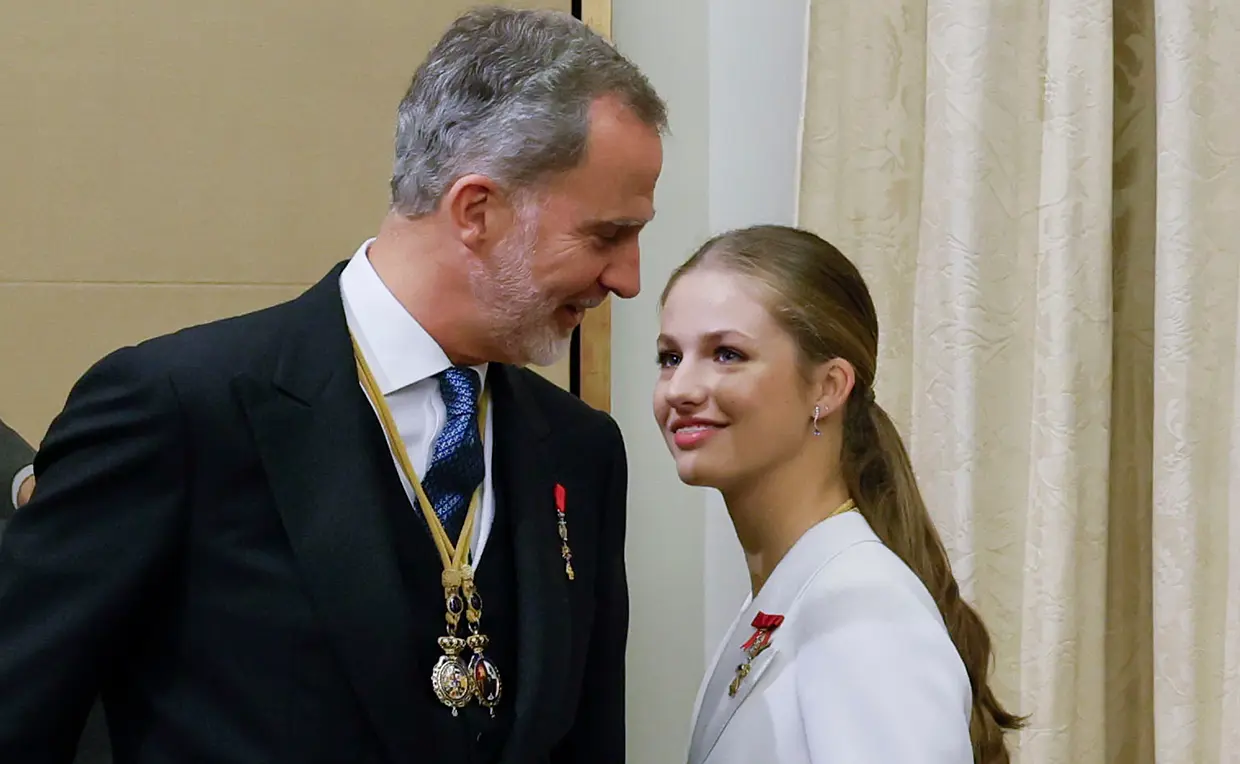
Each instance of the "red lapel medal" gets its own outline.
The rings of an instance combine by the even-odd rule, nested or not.
[[[558,531],[561,542],[561,555],[565,562],[565,572],[569,581],[575,580],[575,574],[572,565],[572,553],[568,541],[568,532],[566,520],[566,492],[564,486],[556,483],[554,493],[557,516]]]
[[[739,690],[741,684],[751,671],[753,660],[769,647],[772,634],[784,621],[784,615],[769,615],[759,611],[751,623],[755,631],[741,647],[746,657],[745,662],[737,666],[735,677],[729,686],[728,693],[730,697],[735,697]]]

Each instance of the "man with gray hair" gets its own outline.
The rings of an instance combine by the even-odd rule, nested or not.
[[[638,233],[651,218],[666,123],[665,106],[641,73],[601,38],[566,14],[482,8],[457,19],[419,68],[399,109],[391,209],[374,237],[294,302],[120,349],[93,366],[75,386],[34,461],[38,487],[29,506],[14,517],[0,551],[0,762],[66,763],[92,701],[102,693],[117,764],[299,762],[532,762],[624,762],[624,675],[629,610],[624,555],[627,467],[615,422],[522,366],[561,357],[584,313],[611,293],[630,298],[639,290]]]

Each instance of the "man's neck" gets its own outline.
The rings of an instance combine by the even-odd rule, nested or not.
[[[402,306],[440,346],[454,365],[477,365],[487,360],[485,350],[470,339],[476,334],[477,313],[473,308],[475,300],[465,270],[465,260],[450,243],[441,241],[430,222],[413,221],[391,214],[383,223],[377,236],[368,249],[367,256],[378,277]]]

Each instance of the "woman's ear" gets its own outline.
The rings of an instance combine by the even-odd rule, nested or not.
[[[833,358],[819,365],[815,373],[815,405],[821,408],[823,415],[840,410],[848,399],[855,384],[855,370],[851,363],[841,358]]]

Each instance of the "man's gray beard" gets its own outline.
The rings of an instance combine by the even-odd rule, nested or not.
[[[517,365],[533,364],[548,367],[563,358],[571,346],[571,333],[564,334],[554,320],[559,304],[542,296],[534,282],[530,265],[537,234],[537,219],[524,222],[497,246],[492,269],[474,271],[471,275],[471,283],[475,297],[482,306],[509,361]]]

